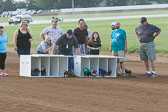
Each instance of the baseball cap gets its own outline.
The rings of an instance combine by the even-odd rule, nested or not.
[[[111,26],[115,26],[116,24],[116,22],[112,22],[111,25]]]
[[[140,21],[140,23],[142,23],[147,22],[147,18],[146,17],[142,17]]]
[[[52,22],[57,21],[55,22],[62,21],[60,19],[56,17],[52,17]]]
[[[68,30],[67,33],[69,36],[72,36],[72,30]]]

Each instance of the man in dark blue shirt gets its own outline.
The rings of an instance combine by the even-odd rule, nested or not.
[[[73,56],[73,47],[77,48],[79,53],[79,55],[80,53],[81,55],[80,50],[78,47],[78,42],[76,38],[73,34],[72,30],[68,30],[67,33],[62,35],[56,42],[53,47],[54,48],[57,46],[55,45],[59,46],[58,50],[59,48],[59,54],[62,55],[68,55]],[[74,69],[73,58],[69,58],[69,62],[68,67],[69,71],[71,69]]]

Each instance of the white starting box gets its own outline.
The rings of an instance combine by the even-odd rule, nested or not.
[[[45,55],[41,54],[39,54],[34,55],[21,55],[20,58],[20,76],[31,77],[64,77],[64,72],[68,70],[68,57],[70,57],[71,56],[55,55],[49,55],[43,54]]]
[[[80,55],[73,56],[55,55],[37,54],[33,54],[35,55],[21,55],[20,58],[20,76],[31,77],[64,77],[64,72],[67,71],[68,71],[68,59],[69,57],[73,57],[74,59],[74,74],[78,77],[86,77],[84,74],[83,69],[86,68],[90,69],[91,70],[95,70],[96,72],[96,76],[94,77],[102,77],[99,73],[100,69],[102,69],[107,72],[109,72],[110,73],[104,76],[103,77],[116,77],[117,59],[120,57],[108,56],[94,55],[78,56]]]
[[[103,77],[116,77],[117,60],[117,58],[118,58],[120,57],[108,56],[96,55],[98,56],[92,55],[87,55],[85,56],[75,56],[74,59],[74,73],[79,77],[87,77],[84,74],[83,70],[84,68],[88,68],[93,71],[94,70],[98,71],[97,72],[95,77],[102,77],[99,72],[100,72],[100,68],[101,69],[105,71],[110,73],[108,74],[107,74]]]

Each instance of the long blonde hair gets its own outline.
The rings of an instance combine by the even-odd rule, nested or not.
[[[28,23],[25,21],[21,21],[20,26],[20,28],[24,25],[22,24],[26,24],[27,28],[27,30],[30,34],[31,33],[31,29],[28,27]]]
[[[52,40],[50,39],[52,39],[51,36],[46,35],[45,38],[44,42],[47,42],[48,39]]]

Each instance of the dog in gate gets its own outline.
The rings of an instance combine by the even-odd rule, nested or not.
[[[32,70],[31,73],[32,76],[39,76],[40,72],[41,71],[37,68],[36,68]]]
[[[46,68],[45,67],[41,67],[41,76],[45,76],[46,74]]]
[[[105,76],[109,76],[111,74],[111,70],[107,72],[107,71],[101,68],[99,68],[99,74],[101,77],[102,75],[104,79]]]
[[[91,70],[91,76],[96,77],[97,75],[97,70]]]
[[[73,71],[74,70],[69,70],[64,72],[64,77],[68,77],[68,78],[72,77],[76,77],[76,76]]]
[[[91,72],[89,68],[84,68],[83,70],[84,76],[90,77],[91,76]]]

